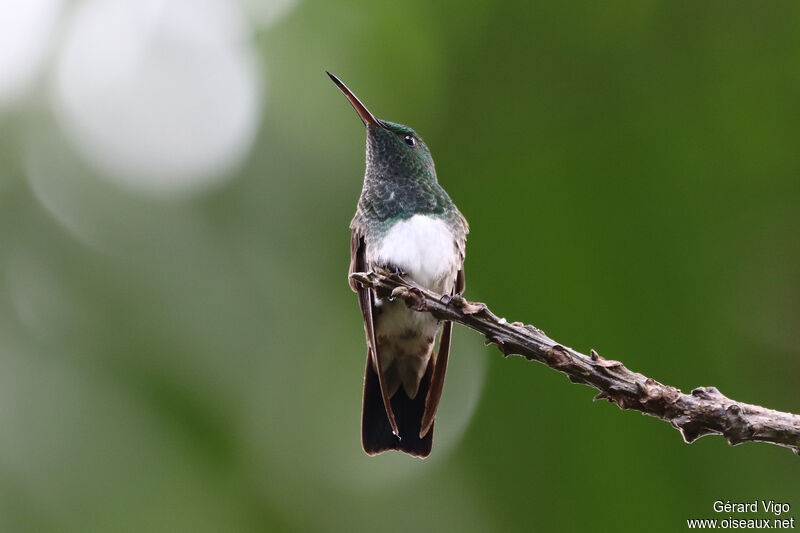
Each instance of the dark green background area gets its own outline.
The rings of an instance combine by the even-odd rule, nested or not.
[[[364,127],[323,69],[339,75],[378,117],[412,126],[431,147],[440,180],[471,224],[466,265],[468,298],[486,301],[498,315],[536,325],[567,346],[598,353],[684,391],[711,384],[737,400],[800,413],[800,60],[800,5],[793,2],[407,2],[303,2],[275,27],[256,36],[265,89],[261,130],[249,159],[225,185],[186,199],[153,199],[102,185],[80,192],[79,226],[92,229],[93,240],[77,239],[39,205],[25,177],[21,146],[27,134],[49,143],[37,113],[22,111],[0,117],[0,421],[0,531],[683,531],[686,518],[714,518],[714,500],[787,500],[800,520],[800,459],[785,449],[756,443],[730,447],[718,436],[687,445],[668,424],[592,400],[593,392],[538,364],[502,357],[478,335],[458,327],[432,456],[425,461],[389,454],[369,459],[360,449],[359,422],[365,348],[358,306],[346,283],[350,221],[362,183]],[[52,149],[63,172],[88,173],[78,160]]]

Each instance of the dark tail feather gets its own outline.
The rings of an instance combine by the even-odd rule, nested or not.
[[[367,454],[374,455],[387,450],[398,450],[414,456],[424,458],[430,454],[432,446],[433,425],[424,438],[420,439],[419,434],[431,377],[431,367],[430,363],[414,400],[410,400],[401,386],[392,398],[391,404],[400,434],[400,439],[393,434],[384,407],[377,375],[373,369],[368,357],[365,378],[362,418],[362,445]]]

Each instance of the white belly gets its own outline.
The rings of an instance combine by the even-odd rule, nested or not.
[[[435,292],[448,293],[453,289],[456,275],[460,267],[461,260],[454,235],[443,221],[423,215],[415,215],[409,219],[396,223],[378,244],[372,246],[368,243],[366,257],[369,266],[394,266],[406,273],[416,283]],[[377,301],[376,305],[375,326],[376,339],[379,347],[380,363],[391,396],[402,385],[408,396],[414,398],[433,351],[434,341],[440,326],[438,320],[428,313],[421,313],[408,309],[402,301]]]
[[[376,246],[367,246],[367,264],[372,265],[393,265],[405,272],[419,285],[437,292],[449,292],[455,279],[460,263],[460,259],[455,237],[444,221],[424,215],[415,215],[410,218],[396,223]]]

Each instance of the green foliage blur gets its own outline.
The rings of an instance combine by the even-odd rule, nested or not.
[[[800,5],[793,2],[499,2],[387,2],[306,0],[296,4],[274,25],[251,35],[261,82],[258,132],[244,160],[214,186],[182,195],[149,195],[110,183],[82,160],[47,117],[47,74],[21,103],[0,112],[0,532],[443,531],[673,531],[685,529],[688,518],[718,518],[713,501],[786,500],[800,519],[800,461],[787,450],[757,443],[731,447],[718,436],[687,445],[668,424],[592,400],[593,390],[571,384],[559,373],[515,357],[504,359],[477,334],[457,327],[432,456],[424,461],[389,453],[370,459],[360,450],[360,415],[365,346],[356,300],[346,284],[350,219],[360,190],[364,159],[364,130],[354,111],[324,73],[325,68],[340,76],[378,117],[412,126],[431,147],[441,182],[471,224],[466,262],[467,298],[485,301],[502,317],[534,324],[564,344],[625,362],[630,368],[686,391],[711,384],[737,400],[799,413],[800,332]],[[31,156],[50,169],[58,216],[41,203],[41,182],[30,183]]]

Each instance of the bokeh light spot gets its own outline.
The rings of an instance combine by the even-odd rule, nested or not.
[[[27,87],[38,70],[46,54],[47,46],[52,36],[57,17],[61,10],[62,0],[4,0],[0,5],[0,107],[13,103],[26,92]]]
[[[166,193],[181,192],[219,182],[247,155],[259,125],[260,87],[246,22],[234,4],[216,0],[204,0],[200,2],[148,0],[129,2],[118,0],[91,0],[80,5],[72,19],[58,60],[53,99],[56,114],[69,139],[86,159],[111,181],[145,192]]]

